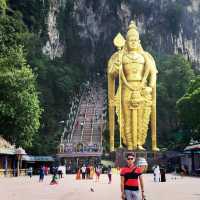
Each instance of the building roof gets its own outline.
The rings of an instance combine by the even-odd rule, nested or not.
[[[22,158],[22,160],[29,162],[35,162],[37,161],[40,162],[38,161],[43,162],[53,162],[56,160],[51,156],[37,156],[23,155]]]
[[[108,160],[101,160],[101,164],[105,165],[106,166],[114,166],[116,164],[112,161]]]
[[[5,154],[12,155],[16,154],[16,150],[15,145],[12,145],[1,136],[0,137],[0,154]]]
[[[185,148],[184,151],[195,150],[200,150],[200,144],[196,144],[194,145],[190,145]]]
[[[13,146],[1,136],[0,137],[0,148],[9,148]]]

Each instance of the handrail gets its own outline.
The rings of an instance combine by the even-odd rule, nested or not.
[[[86,119],[86,115],[88,107],[88,102],[87,100],[87,104],[84,117],[84,125],[87,123],[85,123]],[[81,140],[80,141],[82,142],[84,130],[85,127],[83,126],[82,130],[81,131]]]
[[[90,143],[92,143],[92,140],[94,128],[93,124],[94,126],[94,122],[95,110],[95,105],[94,107],[92,121],[92,130],[90,139]],[[96,104],[96,103],[95,102],[95,104]]]
[[[102,147],[103,141],[103,112],[101,115],[101,133],[100,137],[101,145]]]
[[[81,94],[81,99],[80,99],[78,108],[75,119],[73,124],[73,128],[71,132],[70,142],[71,144],[72,140],[73,136],[76,123],[75,123],[77,119],[80,109],[81,104],[85,91],[85,90],[84,88],[82,95]]]

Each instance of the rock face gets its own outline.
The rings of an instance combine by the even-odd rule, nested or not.
[[[112,40],[119,31],[125,36],[126,31],[130,20],[134,19],[139,29],[141,37],[141,41],[144,48],[148,50],[152,50],[161,53],[180,53],[193,62],[200,63],[200,32],[200,0],[108,0],[50,0],[51,5],[50,7],[48,21],[49,40],[42,51],[47,54],[52,58],[63,55],[67,60],[79,63],[104,69],[108,58],[114,50]]]
[[[45,46],[43,47],[42,52],[50,57],[50,59],[54,59],[56,57],[61,57],[63,54],[64,47],[63,46],[60,42],[59,32],[57,28],[57,17],[59,13],[60,6],[60,0],[51,0],[50,5],[47,22],[48,26],[47,25],[48,32],[48,36],[49,40],[47,41]]]

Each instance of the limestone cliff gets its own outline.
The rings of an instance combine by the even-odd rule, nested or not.
[[[140,31],[142,43],[145,49],[152,50],[161,53],[180,53],[192,61],[200,63],[200,1],[198,0],[50,0],[50,5],[48,20],[48,31],[49,39],[42,51],[48,54],[52,58],[63,55],[67,60],[101,68],[105,68],[106,61],[113,51],[112,39],[120,31],[124,36],[131,18],[135,20]]]

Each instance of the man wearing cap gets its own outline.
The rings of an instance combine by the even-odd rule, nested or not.
[[[135,154],[133,153],[128,153],[127,156],[127,166],[121,169],[120,176],[121,174],[121,189],[122,199],[130,200],[143,200],[145,199],[144,194],[144,187],[142,175],[142,172],[140,168],[134,165],[135,158]],[[140,184],[141,191],[142,197],[142,199],[140,198],[139,191],[139,182]]]

